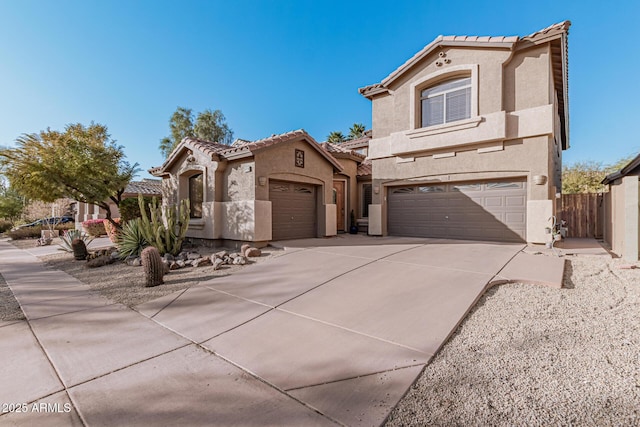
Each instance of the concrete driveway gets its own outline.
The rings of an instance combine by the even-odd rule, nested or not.
[[[154,425],[158,424],[221,425],[380,425],[490,283],[529,279],[550,284],[562,279],[562,264],[558,259],[521,253],[525,245],[426,239],[343,236],[331,239],[315,239],[280,243],[287,249],[282,256],[136,307],[139,313],[88,294],[77,284],[57,287],[61,295],[55,298],[38,279],[38,272],[25,275],[17,252],[1,245],[0,270],[21,303],[28,305],[29,324],[0,325],[0,337],[19,342],[43,376],[41,391],[6,390],[2,397],[35,401],[58,401],[71,403],[73,419],[89,425]],[[32,307],[58,301],[46,317]],[[50,283],[61,278],[45,269],[39,273]],[[8,420],[34,421],[16,413],[7,415]],[[0,348],[3,359],[10,348]],[[39,294],[44,301],[33,301]]]

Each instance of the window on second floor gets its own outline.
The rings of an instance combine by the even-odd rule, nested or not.
[[[202,208],[204,196],[203,179],[203,175],[204,174],[200,173],[189,177],[188,183],[189,181],[189,192],[190,214],[190,218],[202,218]]]
[[[421,127],[425,127],[452,122],[469,118],[471,117],[471,77],[465,77],[448,80],[422,90],[420,98],[421,114]]]

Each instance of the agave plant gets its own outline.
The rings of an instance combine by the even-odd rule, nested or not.
[[[120,232],[119,236],[119,240],[117,245],[120,256],[123,259],[131,255],[140,256],[143,249],[149,245],[148,241],[145,238],[141,230],[141,222],[139,218],[127,221]]]
[[[61,243],[57,244],[61,247],[57,249],[68,252],[73,252],[72,243],[74,239],[78,239],[82,240],[87,247],[95,238],[80,230],[75,229],[71,229],[63,233],[60,237]]]

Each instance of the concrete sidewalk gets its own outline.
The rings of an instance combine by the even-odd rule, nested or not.
[[[3,402],[39,402],[69,404],[69,412],[1,415],[0,423],[34,424],[137,425],[177,424],[194,425],[380,425],[488,286],[523,279],[556,287],[562,279],[563,261],[556,258],[523,254],[523,245],[403,238],[371,238],[355,236],[284,243],[288,250],[280,257],[143,304],[135,311],[107,301],[65,273],[48,270],[34,257],[0,241],[0,271],[22,306],[28,321],[0,326],[0,354],[6,361],[20,348],[21,358],[0,369],[7,381],[0,391]]]

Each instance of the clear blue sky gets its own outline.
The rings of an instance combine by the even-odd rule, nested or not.
[[[145,171],[138,178],[148,177],[146,170],[163,162],[157,143],[169,133],[168,119],[178,105],[198,111],[221,108],[237,138],[256,139],[302,127],[321,142],[332,129],[346,131],[354,121],[371,126],[371,105],[356,89],[379,81],[439,35],[525,35],[566,19],[572,20],[569,39],[569,65],[571,149],[564,153],[565,164],[589,159],[609,163],[640,151],[640,138],[636,130],[640,117],[640,85],[636,78],[640,65],[638,37],[640,2],[636,1],[437,1],[249,1],[237,0],[215,1],[132,1],[0,0],[0,145],[12,145],[17,136],[48,128],[61,129],[68,123],[93,121],[107,125],[113,138],[124,147],[129,161],[138,162]]]

